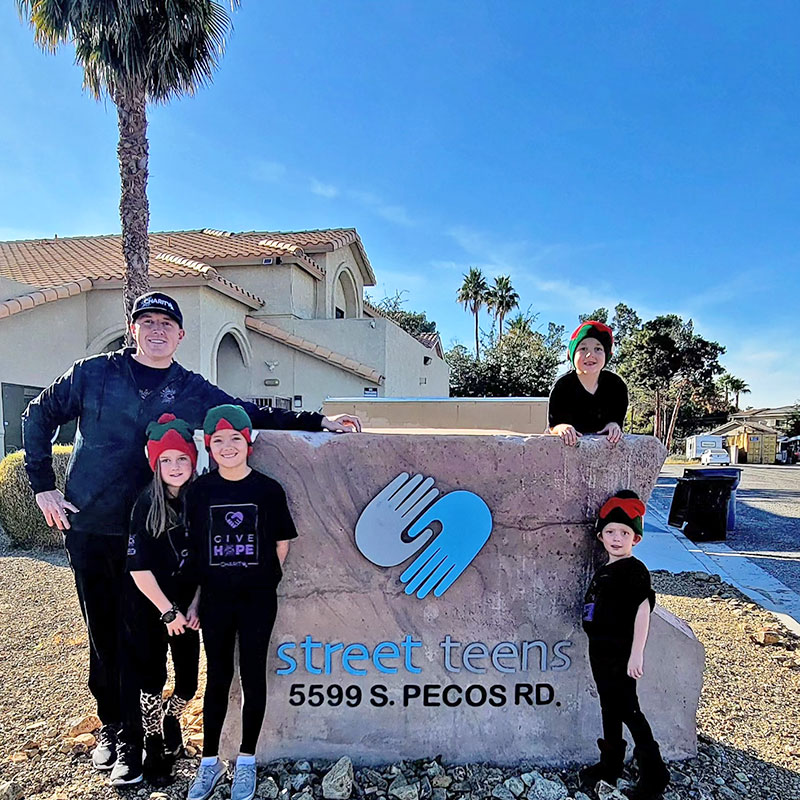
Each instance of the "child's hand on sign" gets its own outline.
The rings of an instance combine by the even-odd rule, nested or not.
[[[572,425],[564,423],[552,427],[551,431],[552,433],[559,436],[567,445],[572,446],[577,445],[578,439],[581,435]]]
[[[643,653],[632,652],[628,662],[627,673],[631,678],[638,679],[642,677],[644,672],[643,665]]]
[[[608,441],[612,444],[618,443],[622,437],[622,431],[619,425],[614,422],[610,422],[597,433],[601,435],[605,434],[608,438]]]

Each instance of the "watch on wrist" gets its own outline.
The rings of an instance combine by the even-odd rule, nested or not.
[[[165,624],[171,623],[176,619],[179,609],[177,605],[173,603],[170,609],[169,609],[161,615],[161,621]]]

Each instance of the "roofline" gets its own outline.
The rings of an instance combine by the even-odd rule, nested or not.
[[[245,326],[251,330],[336,367],[382,386],[386,378],[377,370],[316,343],[261,320],[247,315],[245,319]]]
[[[44,304],[74,296],[88,291],[93,288],[93,282],[87,278],[81,278],[76,281],[72,281],[55,287],[41,289],[0,302],[0,320]]]

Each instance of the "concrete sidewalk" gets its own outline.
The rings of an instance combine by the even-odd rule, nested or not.
[[[800,595],[752,562],[746,554],[734,551],[723,542],[692,542],[680,531],[667,525],[667,521],[661,510],[650,504],[646,515],[643,540],[636,547],[634,553],[651,571],[664,570],[673,573],[695,571],[721,575],[722,580],[734,586],[755,602],[775,614],[791,630],[800,635]]]

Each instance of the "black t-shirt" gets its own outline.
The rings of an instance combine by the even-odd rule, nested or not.
[[[166,380],[169,368],[158,368],[152,367],[142,364],[129,355],[128,359],[134,379],[141,397],[145,398],[156,389]]]
[[[635,616],[643,600],[649,600],[651,612],[655,605],[655,594],[652,589],[649,570],[636,557],[630,556],[602,566],[594,575],[585,596],[582,621],[583,627],[591,641],[601,641],[620,645],[629,648],[633,640]]]
[[[185,612],[193,597],[197,584],[191,572],[189,563],[190,553],[190,543],[187,528],[183,521],[183,503],[181,499],[169,499],[169,503],[178,515],[179,523],[155,538],[147,529],[146,521],[151,504],[149,487],[143,491],[134,506],[131,516],[127,556],[127,572],[151,570],[163,593]]]
[[[551,391],[548,412],[550,428],[560,424],[571,424],[579,433],[589,434],[598,432],[610,422],[615,422],[622,428],[628,405],[628,391],[624,380],[614,373],[604,370],[598,375],[598,387],[594,394],[587,391],[580,382],[577,373],[573,370],[557,379]]]
[[[225,480],[216,469],[197,479],[188,490],[186,503],[192,553],[201,586],[208,585],[227,587],[277,586],[282,576],[275,545],[278,541],[296,538],[297,533],[289,511],[284,490],[278,482],[254,470],[246,477],[237,481]]]

